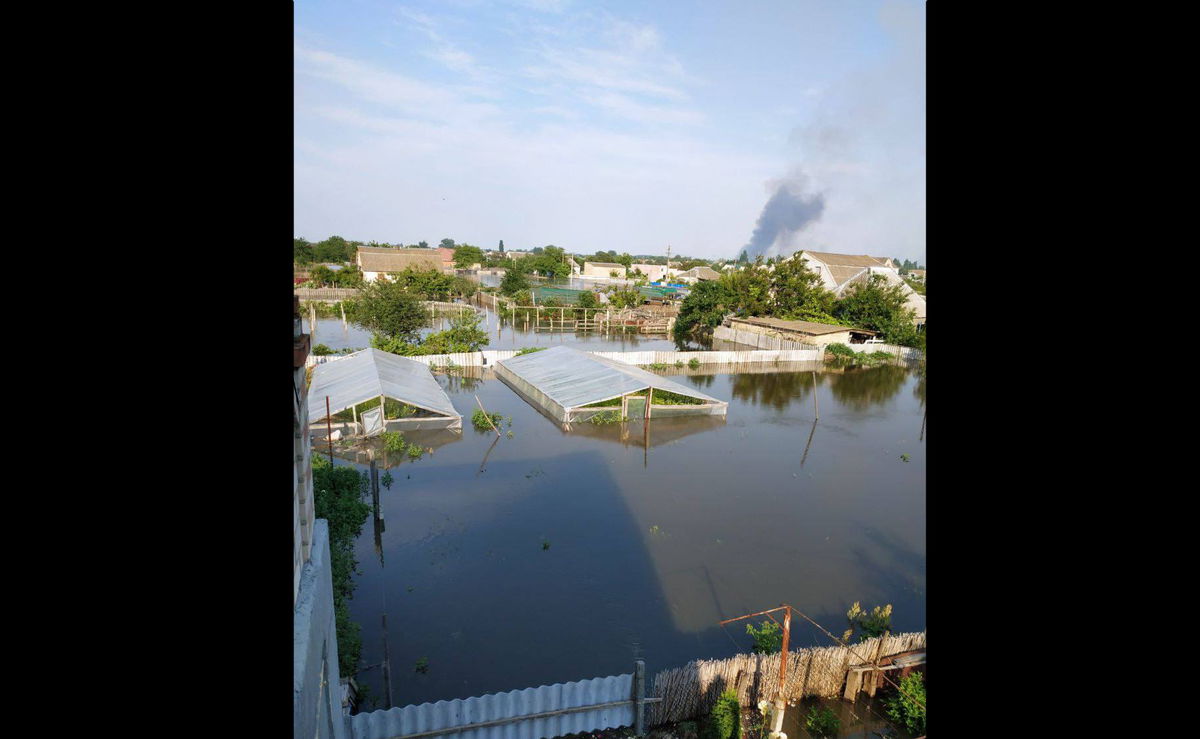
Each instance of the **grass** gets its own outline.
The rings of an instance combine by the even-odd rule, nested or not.
[[[661,390],[655,388],[653,398],[653,405],[698,405],[704,403],[699,399],[681,395]],[[621,406],[621,397],[582,406],[586,408],[617,407]],[[628,397],[645,397],[647,391],[640,391],[628,394]]]

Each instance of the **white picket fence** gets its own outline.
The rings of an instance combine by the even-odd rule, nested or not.
[[[688,365],[693,358],[703,364],[727,364],[804,361],[820,361],[824,355],[818,347],[802,350],[695,351],[686,352],[672,351],[599,352],[588,352],[594,355],[636,366],[648,366],[658,364],[673,366],[677,361]],[[494,366],[498,361],[516,356],[518,350],[484,350],[479,352],[410,356],[406,358],[434,367],[443,367],[453,365],[467,367]],[[347,357],[343,354],[319,356],[310,354],[305,365],[310,367]]]

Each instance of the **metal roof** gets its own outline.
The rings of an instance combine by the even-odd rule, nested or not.
[[[372,348],[368,348],[335,361],[316,365],[308,393],[309,417],[314,419],[326,416],[326,396],[328,396],[330,412],[336,413],[382,395],[434,413],[461,417],[427,365],[404,357]]]
[[[633,366],[564,346],[559,346],[546,350],[502,360],[498,363],[566,409],[570,409],[618,397],[650,387],[715,403],[723,402],[697,390]]]

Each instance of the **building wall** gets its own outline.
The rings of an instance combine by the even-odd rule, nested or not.
[[[643,264],[631,264],[631,270],[638,269],[649,277],[651,282],[660,280],[667,275],[667,268],[665,265]]]
[[[315,517],[311,468],[311,446],[308,425],[306,367],[294,369],[294,400],[297,393],[300,398],[294,408],[294,440],[293,444],[294,514],[293,524],[294,534],[294,603],[299,597],[299,585],[302,568],[311,556],[312,540],[312,529]]]
[[[294,708],[293,737],[323,739],[348,739],[347,719],[342,709],[332,585],[327,520],[318,520],[313,527],[312,555],[302,571],[299,594],[294,613]]]
[[[611,267],[601,267],[594,263],[585,261],[582,274],[584,276],[609,277],[611,271],[617,271],[619,277],[624,277],[625,270],[623,266]]]

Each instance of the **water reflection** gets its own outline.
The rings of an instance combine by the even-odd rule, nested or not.
[[[814,376],[812,372],[781,372],[768,374],[741,374],[733,376],[732,391],[734,398],[758,405],[765,405],[779,411],[786,410],[793,400],[803,400],[808,398],[813,388]],[[825,375],[816,375],[819,379]]]
[[[831,393],[840,404],[855,411],[864,411],[883,404],[894,398],[903,386],[911,371],[907,367],[892,365],[886,365],[867,369],[849,369],[842,373],[828,374]]]

